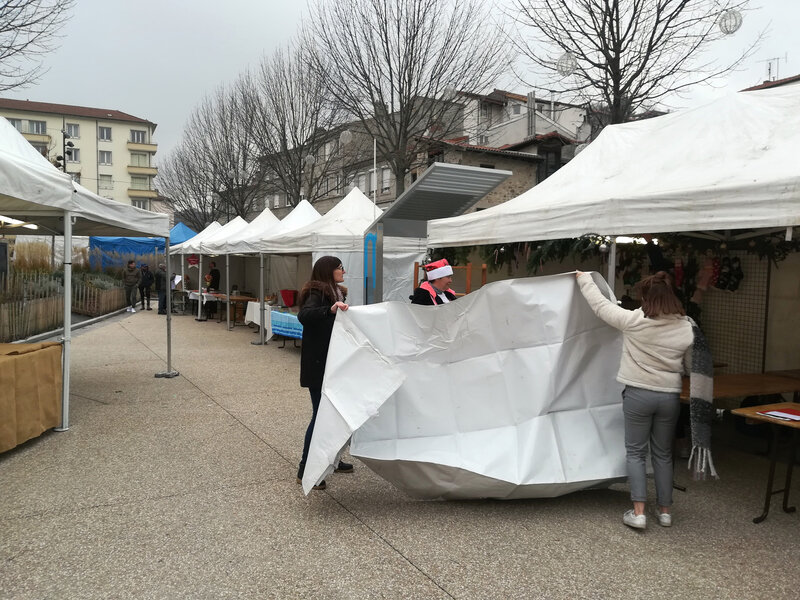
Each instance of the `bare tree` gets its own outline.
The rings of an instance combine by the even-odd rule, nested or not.
[[[307,49],[301,44],[294,44],[263,58],[258,68],[242,77],[238,84],[239,96],[243,99],[242,126],[254,132],[254,146],[258,152],[268,189],[283,192],[293,207],[304,197],[311,203],[339,189],[342,179],[342,164],[337,125],[340,111],[328,98],[322,80],[312,67]]]
[[[711,45],[738,27],[750,0],[513,0],[512,16],[517,27],[509,37],[516,49],[530,60],[535,72],[548,80],[547,85],[588,104],[601,113],[603,123],[624,123],[638,110],[651,108],[667,97],[699,83],[708,83],[733,70],[751,54],[759,40],[752,43],[734,60],[723,63],[708,59],[706,53]]]
[[[491,3],[478,0],[318,0],[312,7],[309,29],[305,33],[315,50],[313,63],[323,77],[330,97],[354,119],[359,121],[366,134],[376,140],[379,159],[388,162],[396,179],[397,195],[405,190],[405,175],[429,140],[421,139],[422,134],[440,139],[457,129],[463,116],[453,105],[455,92],[484,93],[507,67],[503,41],[491,24]]]
[[[74,0],[10,0],[0,2],[0,92],[26,86],[36,81],[43,72],[42,56],[57,47],[58,33],[69,18],[69,12],[74,4]]]
[[[212,222],[220,217],[222,210],[214,195],[213,185],[202,154],[196,155],[197,145],[184,134],[183,141],[160,162],[157,183],[158,190],[175,213],[189,226],[199,232]]]
[[[263,172],[257,159],[257,135],[253,128],[246,123],[242,123],[242,114],[246,111],[245,100],[237,86],[230,89],[220,88],[213,96],[205,98],[191,114],[185,130],[192,147],[191,153],[202,165],[213,193],[217,198],[227,221],[236,216],[247,217],[258,208],[258,201],[261,195],[260,185]]]

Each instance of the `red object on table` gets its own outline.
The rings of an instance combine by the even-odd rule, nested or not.
[[[283,289],[285,290],[280,290],[281,297],[283,302],[286,307],[290,307],[295,305],[297,293],[297,290]]]

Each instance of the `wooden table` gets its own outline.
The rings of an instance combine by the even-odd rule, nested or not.
[[[770,424],[773,432],[773,439],[768,479],[767,483],[763,513],[753,519],[753,523],[760,523],[767,517],[770,508],[771,496],[783,492],[782,509],[788,513],[795,512],[796,507],[788,505],[791,485],[791,480],[797,445],[798,430],[800,430],[800,421],[787,421],[761,414],[767,411],[790,409],[796,410],[800,409],[800,403],[788,402],[734,409],[730,412],[736,415]],[[778,456],[779,436],[780,427],[786,427],[791,429],[791,439],[789,447],[789,459],[787,465],[785,483],[783,489],[773,490],[775,470]]]
[[[771,373],[732,374],[715,375],[713,379],[714,383],[713,395],[715,400],[720,399],[753,396],[762,396],[783,393],[793,393],[795,402],[800,401],[800,377],[773,372]],[[680,398],[685,401],[689,399],[689,377],[684,377],[683,382],[683,389]]]
[[[242,316],[242,320],[244,319],[245,307],[248,302],[254,301],[257,299],[251,296],[235,295],[231,295],[229,298],[227,295],[219,293],[215,293],[214,296],[219,302],[229,302],[233,305],[232,320],[233,321],[232,325],[236,326],[236,320],[237,312]],[[222,320],[222,312],[220,310],[218,322]],[[241,310],[237,311],[237,308],[241,308]]]

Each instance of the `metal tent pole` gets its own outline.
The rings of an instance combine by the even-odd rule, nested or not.
[[[72,275],[72,216],[70,211],[64,211],[64,258],[63,262],[64,274],[64,312],[63,323],[64,329],[62,343],[62,415],[61,426],[54,429],[57,431],[67,431],[69,427],[69,409],[70,369],[71,327],[71,315],[72,293],[71,283]]]
[[[156,373],[154,377],[161,378],[174,378],[180,374],[172,369],[171,360],[171,312],[172,280],[165,270],[165,284],[166,310],[167,354],[167,366],[166,371]],[[165,267],[169,270],[170,262],[170,242],[169,237],[165,237]]]

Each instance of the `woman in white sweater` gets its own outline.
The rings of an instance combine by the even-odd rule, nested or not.
[[[646,462],[648,442],[651,450],[657,499],[659,524],[667,527],[672,525],[671,513],[673,480],[672,447],[675,428],[679,414],[682,373],[689,372],[693,334],[691,322],[685,317],[684,309],[675,294],[668,273],[661,271],[641,281],[641,308],[631,311],[621,308],[603,296],[590,274],[578,271],[576,275],[580,290],[597,316],[623,333],[623,350],[617,380],[624,384],[623,403],[627,470],[634,509],[624,512],[623,523],[640,530],[646,527],[645,503],[646,499]]]

